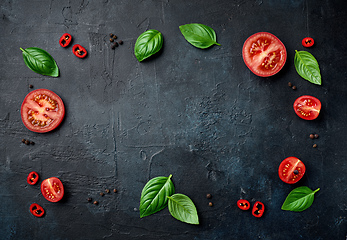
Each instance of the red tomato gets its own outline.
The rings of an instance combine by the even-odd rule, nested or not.
[[[313,38],[309,37],[307,37],[302,40],[302,45],[305,47],[312,47],[314,45],[314,41]]]
[[[45,212],[43,208],[39,205],[35,203],[31,204],[30,208],[30,212],[35,216],[37,217],[41,217],[43,216]]]
[[[35,185],[38,181],[39,180],[39,176],[36,172],[32,171],[34,172],[30,172],[27,178],[27,183],[31,185]]]
[[[278,171],[280,179],[286,183],[293,184],[297,182],[302,178],[305,173],[306,168],[305,167],[304,163],[302,161],[295,157],[288,157],[282,161],[279,167]]]
[[[249,37],[244,43],[242,51],[243,59],[247,67],[255,74],[261,77],[268,77],[273,75],[277,73],[281,70],[284,65],[286,61],[287,55],[286,49],[284,45],[277,37],[270,33],[264,32],[259,32]]]
[[[264,204],[262,202],[258,201],[256,201],[252,209],[252,215],[258,218],[262,217],[263,213],[264,215],[265,208]]]
[[[307,120],[313,120],[317,118],[320,112],[321,108],[321,102],[316,98],[311,96],[305,95],[296,99],[293,106],[296,114],[301,118]]]
[[[63,197],[64,193],[64,188],[62,183],[59,179],[55,177],[50,177],[52,178],[45,179],[41,184],[41,192],[44,197],[49,201],[52,202],[56,202],[60,201]]]
[[[21,117],[24,124],[28,129],[32,131],[41,133],[48,132],[54,129],[59,126],[63,119],[65,114],[65,108],[63,102],[59,96],[53,92],[49,90],[45,89],[38,89],[29,93],[25,98],[22,104],[21,109]]]
[[[250,204],[247,200],[241,199],[237,201],[237,206],[242,210],[248,210],[250,208]]]

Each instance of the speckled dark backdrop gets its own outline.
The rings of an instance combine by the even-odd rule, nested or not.
[[[346,145],[347,91],[346,40],[347,4],[345,0],[238,0],[196,1],[169,0],[137,1],[123,0],[95,1],[39,0],[35,1],[1,0],[0,17],[0,203],[0,239],[148,239],[152,240],[167,239],[201,240],[212,239],[323,240],[345,240],[347,231],[346,216],[346,163],[347,149]],[[200,220],[199,226],[185,224],[174,219],[166,209],[153,215],[140,219],[138,212],[141,190],[150,177],[171,175],[177,192],[188,195],[196,205]],[[21,122],[20,107],[25,95],[30,92],[29,84],[54,91],[63,99],[66,109],[65,119],[59,128],[50,133],[38,134],[27,130]],[[267,31],[276,35],[286,46],[288,53],[287,63],[280,73],[270,78],[260,78],[251,73],[242,61],[241,48],[246,38],[258,31]],[[60,70],[60,78],[45,77],[31,71],[24,64],[20,48],[38,47],[46,50],[55,58]],[[194,22],[206,24],[216,30],[218,43],[222,44],[203,51],[193,47],[182,37],[178,26]],[[152,58],[139,63],[132,52],[138,36],[147,29],[158,29],[164,36],[163,49]],[[308,50],[316,57],[320,65],[323,84],[319,86],[307,82],[296,73],[293,62],[295,50]],[[61,202],[51,204],[41,196],[39,185],[30,186],[25,182],[29,171],[37,171],[42,179],[54,176],[59,177],[64,185],[66,194]],[[315,189],[321,187],[312,206],[302,213],[284,212],[280,208],[288,193],[294,188],[303,185]],[[277,173],[280,162],[288,156],[296,156],[305,163],[307,170],[304,178],[294,186],[283,183]],[[304,94],[313,95],[322,101],[322,110],[319,118],[313,121],[305,121],[296,116],[292,107],[294,100]],[[267,213],[260,219],[254,218],[250,212],[243,212],[234,205],[239,198],[264,202]],[[65,31],[73,35],[73,44],[79,43],[88,50],[88,58],[81,60],[72,55],[71,47],[59,47],[58,40]],[[47,212],[40,220],[29,213],[29,206],[34,202],[41,204]],[[114,50],[110,49],[109,33],[114,33],[125,43]],[[312,49],[304,49],[300,41],[307,36],[314,37],[316,44]],[[36,142],[32,147],[21,143],[22,137]],[[102,196],[98,194],[107,188],[119,190]],[[88,196],[99,201],[98,207],[86,201]],[[313,141],[308,137],[310,133],[318,133],[320,137]],[[288,87],[288,81],[298,86],[295,91]],[[206,193],[212,193],[212,200],[206,199]],[[213,207],[208,206],[209,201],[213,202]]]

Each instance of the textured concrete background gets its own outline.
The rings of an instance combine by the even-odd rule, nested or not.
[[[1,0],[0,25],[0,184],[0,233],[1,239],[215,239],[265,239],[270,240],[303,239],[345,239],[347,231],[346,216],[346,159],[347,153],[346,140],[347,94],[346,41],[347,3],[343,0],[259,0],[175,1],[163,0],[143,1],[123,0],[98,1],[39,0],[35,1]],[[166,209],[140,220],[138,208],[142,188],[151,177],[171,175],[177,192],[188,195],[196,205],[200,220],[199,227],[176,221]],[[24,127],[20,115],[20,106],[29,89],[29,83],[36,89],[46,88],[55,92],[63,99],[66,109],[66,118],[57,130],[44,134],[32,133]],[[260,78],[251,73],[242,61],[241,49],[246,37],[260,31],[272,32],[285,44],[288,54],[287,63],[280,73],[270,78]],[[60,70],[60,78],[53,78],[39,75],[26,68],[19,47],[38,47],[46,50],[55,58]],[[218,42],[222,45],[203,50],[191,46],[180,33],[178,26],[194,22],[206,24],[216,31]],[[132,51],[137,37],[147,29],[156,29],[164,35],[164,48],[153,57],[139,64]],[[296,73],[293,62],[295,50],[309,50],[320,63],[323,85],[319,86],[307,82]],[[40,193],[39,184],[30,187],[25,181],[29,171],[37,171],[42,179],[54,176],[59,177],[64,185],[66,194],[60,203],[47,202]],[[288,193],[294,188],[302,185],[321,189],[316,195],[313,205],[303,213],[285,212],[280,209]],[[307,171],[303,179],[294,186],[283,183],[276,172],[281,161],[288,156],[296,156],[306,164]],[[322,101],[322,110],[319,118],[313,121],[305,121],[296,116],[292,107],[294,100],[304,94],[313,95]],[[262,201],[266,207],[266,214],[260,219],[238,209],[235,202],[240,198]],[[88,58],[81,60],[72,55],[71,48],[61,48],[57,42],[65,31],[73,35],[73,44],[79,43],[88,50]],[[29,213],[29,207],[34,201],[46,209],[46,215],[38,220]],[[110,47],[108,33],[114,33],[125,43],[113,51]],[[313,37],[316,43],[313,48],[304,49],[300,41],[307,36]],[[36,142],[32,147],[21,143],[22,137]],[[117,188],[118,192],[99,196],[107,188]],[[86,201],[88,196],[99,201],[98,207]],[[213,207],[208,206],[207,192],[212,194]],[[321,136],[313,141],[308,137],[310,133],[317,133]],[[296,92],[287,86],[289,80],[297,86]],[[318,144],[318,148],[312,148],[313,142]]]

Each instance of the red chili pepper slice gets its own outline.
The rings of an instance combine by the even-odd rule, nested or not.
[[[27,183],[31,185],[35,185],[38,181],[39,180],[39,176],[36,172],[32,171],[34,172],[30,172],[27,178]]]
[[[305,47],[312,47],[314,45],[314,41],[313,38],[309,37],[307,37],[302,40],[302,45]]]
[[[248,210],[250,208],[250,204],[247,200],[241,199],[237,201],[237,206],[242,210]]]
[[[64,34],[63,34],[61,38],[59,40],[59,44],[63,47],[67,47],[71,42],[72,38],[70,34],[66,33]]]
[[[43,216],[45,212],[43,208],[39,205],[35,203],[31,204],[30,208],[30,212],[35,216],[37,217],[41,217]]]
[[[259,218],[263,215],[265,208],[264,204],[262,202],[258,201],[256,201],[252,209],[252,215],[258,218]]]
[[[86,49],[81,46],[82,45],[76,44],[75,44],[72,49],[72,51],[74,54],[76,56],[80,58],[82,58],[86,57],[87,53]]]

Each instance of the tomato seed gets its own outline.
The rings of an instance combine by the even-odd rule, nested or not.
[[[314,139],[315,135],[314,137],[314,134],[311,134],[308,136],[312,139]]]
[[[316,148],[317,146],[317,144],[313,144],[313,148]]]
[[[319,136],[318,134],[315,134],[314,137],[315,138],[317,139]]]
[[[213,205],[213,203],[211,202],[209,202],[209,206],[212,207]]]
[[[212,197],[212,195],[211,194],[207,194],[206,197],[207,199],[211,199]]]

